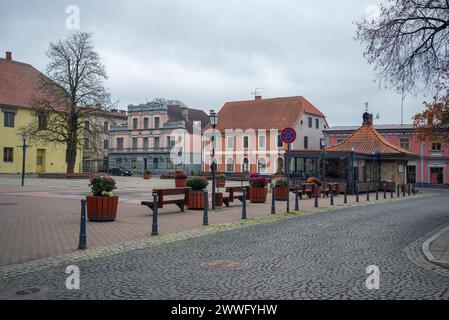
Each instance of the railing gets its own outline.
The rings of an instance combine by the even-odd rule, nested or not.
[[[109,154],[111,154],[118,153],[116,154],[125,153],[170,153],[172,148],[111,148],[107,150],[109,150]]]

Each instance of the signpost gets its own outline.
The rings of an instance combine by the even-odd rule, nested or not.
[[[284,143],[288,146],[286,157],[286,166],[285,171],[286,169],[287,187],[287,213],[290,212],[289,204],[290,186],[290,160],[291,144],[296,140],[297,136],[296,131],[292,128],[285,128],[282,132],[281,134],[281,138]]]

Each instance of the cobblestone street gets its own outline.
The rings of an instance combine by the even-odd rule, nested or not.
[[[228,231],[202,237],[125,252],[104,258],[93,259],[76,263],[81,272],[81,289],[69,291],[65,286],[66,276],[65,265],[6,279],[0,280],[0,297],[13,297],[18,290],[37,287],[46,293],[40,297],[52,299],[291,299],[449,299],[449,271],[433,265],[425,260],[420,247],[423,239],[442,225],[449,222],[449,194],[445,191],[438,194],[409,200],[361,207],[346,208]],[[371,265],[377,265],[380,269],[380,290],[367,290],[365,283],[368,276],[365,269]],[[241,269],[227,270],[203,268],[202,263],[217,260],[227,260],[242,262]]]

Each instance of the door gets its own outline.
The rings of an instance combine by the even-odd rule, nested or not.
[[[39,173],[44,173],[45,171],[45,150],[43,149],[37,149],[36,162],[36,172]]]
[[[443,184],[443,172],[444,174],[443,168],[439,167],[433,167],[431,168],[430,169],[430,183],[433,184]]]
[[[148,168],[148,163],[147,158],[142,159],[144,160],[144,170],[145,172]]]

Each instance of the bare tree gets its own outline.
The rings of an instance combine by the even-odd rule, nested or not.
[[[95,52],[90,33],[79,32],[69,35],[67,39],[50,44],[47,54],[50,61],[47,67],[47,76],[42,77],[39,95],[34,98],[33,109],[38,120],[24,129],[32,138],[46,144],[66,144],[67,173],[73,173],[76,161],[77,151],[89,139],[90,148],[96,148],[103,129],[102,124],[96,121],[96,117],[105,113],[110,101],[110,95],[104,87],[104,81],[107,77],[106,71],[97,52]]]
[[[364,46],[364,55],[370,64],[374,65],[380,79],[386,82],[386,86],[392,86],[399,90],[411,91],[422,86],[426,89],[433,88],[441,88],[439,84],[442,76],[449,71],[449,0],[387,0],[386,5],[380,5],[380,15],[378,19],[365,19],[357,24],[357,29],[355,39]]]

